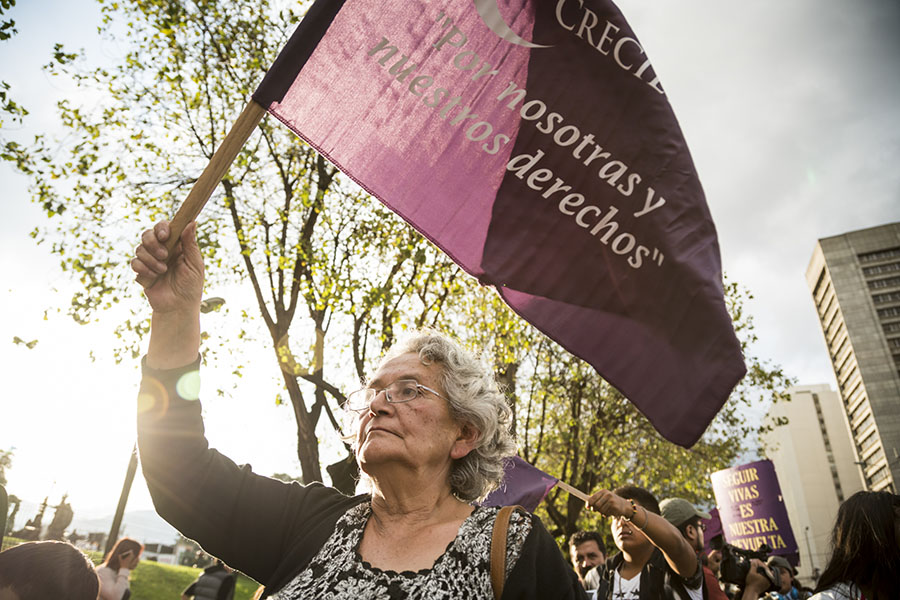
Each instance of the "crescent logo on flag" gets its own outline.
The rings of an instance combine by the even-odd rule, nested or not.
[[[548,46],[534,43],[521,37],[512,30],[503,18],[501,14],[496,0],[473,0],[475,6],[478,13],[487,27],[502,39],[515,44],[529,48],[547,48]]]

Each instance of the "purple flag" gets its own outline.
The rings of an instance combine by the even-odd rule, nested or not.
[[[499,488],[489,494],[481,504],[485,506],[497,506],[520,505],[532,513],[557,483],[558,479],[538,469],[517,456],[504,459],[504,478]]]
[[[718,471],[710,476],[719,511],[719,516],[725,540],[732,545],[755,551],[764,543],[772,549],[772,554],[784,556],[795,566],[799,559],[798,549],[789,520],[773,464],[770,460],[762,460]]]
[[[716,537],[723,535],[723,531],[718,508],[714,508],[709,511],[711,518],[702,520],[706,527],[704,534],[705,545],[704,548],[704,554],[708,554],[712,549],[711,541]]]
[[[688,447],[698,440],[746,369],[724,304],[717,236],[687,146],[652,64],[618,9],[609,0],[441,0],[317,0],[255,93],[253,98],[368,191],[430,239],[480,282],[494,286],[511,308],[572,353],[588,361],[639,408],[666,438]]]

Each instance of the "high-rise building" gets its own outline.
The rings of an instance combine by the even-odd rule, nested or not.
[[[897,489],[900,482],[900,222],[819,239],[807,271],[807,281],[814,300],[833,366],[853,443],[856,460],[868,490]]]
[[[762,436],[761,444],[766,456],[774,465],[792,529],[800,554],[798,577],[802,584],[813,586],[831,554],[830,536],[839,506],[848,497],[864,487],[857,465],[840,398],[828,385],[794,386],[788,392],[791,401],[776,402],[769,410],[765,423],[774,427]]]

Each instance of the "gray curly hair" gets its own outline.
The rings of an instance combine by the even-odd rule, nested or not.
[[[446,335],[433,330],[425,329],[416,331],[393,346],[382,359],[382,364],[403,354],[416,353],[424,365],[436,363],[442,367],[441,384],[447,396],[451,416],[460,423],[469,424],[479,432],[474,449],[464,457],[455,461],[450,474],[450,487],[455,496],[467,502],[479,500],[498,487],[503,480],[503,459],[516,453],[516,442],[511,432],[512,412],[506,398],[500,389],[493,372],[484,362]]]

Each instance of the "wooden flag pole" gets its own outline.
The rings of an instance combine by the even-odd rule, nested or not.
[[[170,222],[170,236],[166,243],[166,247],[170,252],[176,246],[185,227],[198,216],[216,187],[224,177],[236,157],[267,111],[262,105],[251,99],[241,113],[193,186],[187,197]],[[146,286],[153,282],[140,276],[138,282]]]
[[[570,485],[561,480],[558,480],[556,485],[570,494],[571,494],[586,502],[589,500],[590,496]]]

